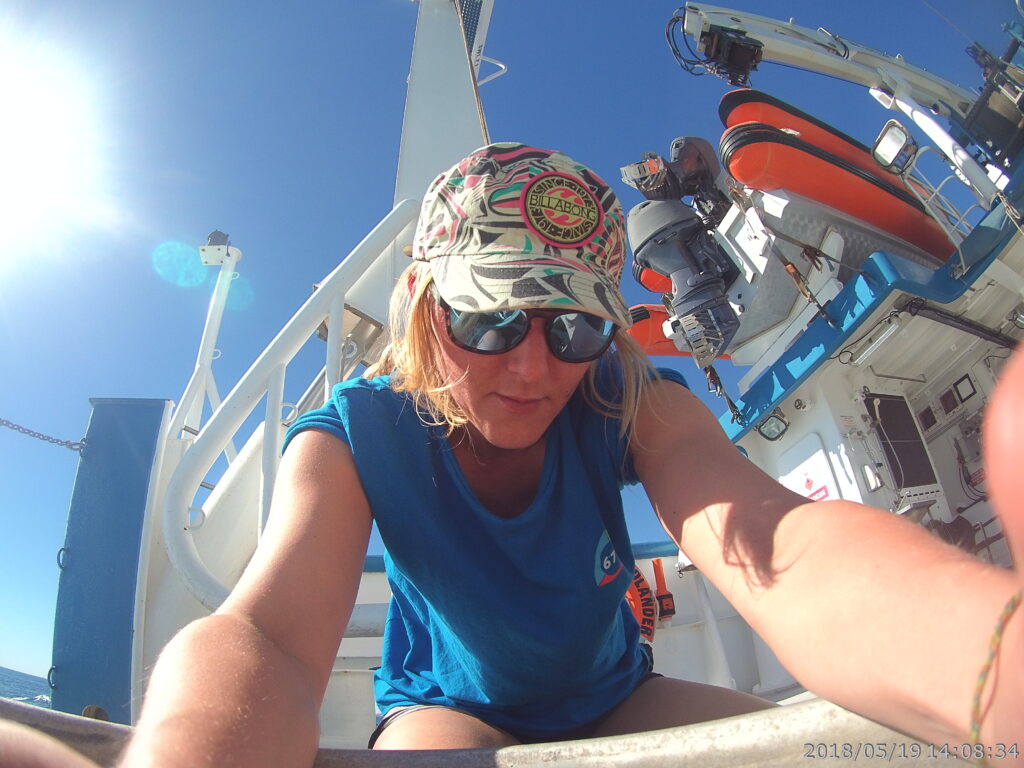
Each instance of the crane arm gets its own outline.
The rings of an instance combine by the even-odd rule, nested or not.
[[[762,16],[696,3],[686,3],[683,31],[697,41],[699,52],[714,60],[714,67],[729,75],[733,84],[745,84],[750,71],[762,59],[786,64],[835,77],[892,94],[894,86],[890,72],[910,86],[910,96],[919,104],[948,117],[955,115],[963,120],[978,94],[908,63],[900,54],[891,55],[841,37],[822,28],[816,30]]]

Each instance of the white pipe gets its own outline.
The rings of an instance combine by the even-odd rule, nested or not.
[[[179,437],[186,421],[191,417],[194,411],[194,404],[197,400],[201,404],[203,395],[206,391],[209,374],[209,368],[197,362],[195,369],[179,401],[178,406],[170,423],[166,438],[171,439]]]
[[[327,326],[327,349],[325,391],[324,396],[325,401],[330,398],[331,390],[340,380],[342,364],[342,354],[344,343],[341,337],[344,317],[344,294],[339,293],[332,299]]]
[[[207,378],[206,394],[211,406],[211,413],[215,412],[221,405],[221,399],[212,373]],[[237,458],[237,450],[234,445],[233,437],[225,447],[224,452],[229,465]]]
[[[262,452],[262,467],[260,503],[257,532],[257,543],[261,540],[262,533],[269,517],[274,485],[279,462],[279,453],[282,441],[281,412],[283,401],[286,366],[283,362],[271,373],[266,398],[266,406]]]
[[[239,249],[229,246],[224,248],[224,255],[214,292],[212,294],[197,357],[195,369],[176,410],[167,436],[173,438],[178,437],[187,420],[198,426],[201,415],[202,397],[207,388],[207,379],[212,377],[211,366],[221,323],[231,285],[234,278],[235,267],[242,254]]]
[[[169,480],[164,507],[163,529],[168,556],[186,587],[206,607],[213,610],[227,597],[229,590],[205,567],[190,534],[188,507],[201,481],[220,453],[265,392],[269,378],[278,366],[290,360],[306,342],[327,313],[334,294],[345,291],[418,215],[418,201],[404,200],[397,205],[331,273],[279,333],[240,380],[202,430],[192,447],[184,456]]]

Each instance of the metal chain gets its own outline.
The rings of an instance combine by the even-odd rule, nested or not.
[[[61,440],[27,428],[14,423],[6,419],[0,418],[0,426],[7,427],[23,434],[81,453],[85,446],[86,442],[84,438],[80,441]]]

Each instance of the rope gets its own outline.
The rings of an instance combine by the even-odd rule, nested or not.
[[[27,428],[0,417],[0,426],[7,427],[22,434],[53,444],[64,447],[76,452],[81,453],[85,446],[86,442],[84,438],[79,441],[62,440]]]

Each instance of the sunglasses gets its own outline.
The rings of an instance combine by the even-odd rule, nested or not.
[[[574,311],[552,313],[548,310],[506,310],[491,312],[472,312],[455,310],[434,289],[434,295],[440,307],[444,310],[449,338],[459,347],[478,354],[494,355],[508,352],[522,342],[528,333],[534,317],[543,317],[545,339],[552,354],[559,360],[569,363],[585,363],[597,359],[608,349],[618,328],[614,323],[592,314]]]

